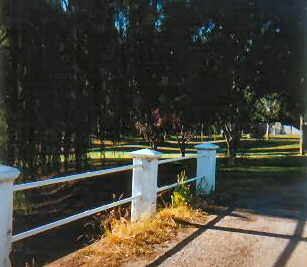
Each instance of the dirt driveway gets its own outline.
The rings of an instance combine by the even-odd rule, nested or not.
[[[278,191],[272,188],[255,192],[243,192],[231,200],[227,199],[228,208],[219,212],[215,212],[209,224],[199,227],[168,249],[163,252],[153,261],[145,263],[139,262],[130,266],[169,267],[244,267],[307,267],[307,178],[305,180],[278,187]]]
[[[303,267],[307,266],[307,233],[306,214],[292,214],[291,218],[282,217],[282,211],[271,210],[276,216],[262,215],[240,210],[229,210],[218,216],[205,227],[201,227],[171,250],[158,258],[153,262],[144,266],[162,266],[167,267],[171,266],[182,267],[188,266],[203,267],[222,267],[226,266],[237,267],[270,267],[279,267],[288,266]],[[276,215],[280,212],[279,216]]]

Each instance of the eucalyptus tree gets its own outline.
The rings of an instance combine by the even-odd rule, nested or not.
[[[266,139],[269,140],[269,136],[271,124],[274,122],[280,121],[282,114],[283,108],[281,99],[279,95],[275,93],[271,94],[269,94],[262,97],[257,100],[255,104],[254,120],[266,123],[267,127],[266,128]]]
[[[293,55],[298,53],[295,43],[297,37],[297,24],[293,26],[287,14],[279,14],[277,10],[256,6],[254,1],[250,1],[249,6],[245,3],[236,1],[230,1],[217,14],[214,21],[215,25],[210,38],[205,39],[205,43],[207,54],[203,56],[202,72],[203,89],[196,91],[195,97],[209,107],[206,113],[217,119],[218,124],[222,129],[229,148],[230,163],[234,162],[236,147],[240,141],[242,129],[251,124],[254,113],[253,104],[257,98],[269,93],[278,93],[288,102],[296,96],[297,88],[290,88],[296,86],[300,80],[300,76],[291,67],[298,63]],[[210,24],[208,24],[206,33],[210,28]],[[294,31],[290,32],[291,26]],[[202,46],[204,42],[199,42]]]
[[[281,14],[267,6],[258,6],[256,1],[243,2],[239,1],[218,1],[216,5],[210,5],[209,1],[195,2],[188,4],[175,2],[166,4],[163,10],[164,20],[158,32],[149,31],[153,41],[142,41],[150,47],[150,54],[159,51],[159,61],[163,72],[160,74],[147,66],[145,61],[141,66],[137,81],[143,91],[148,92],[142,95],[145,103],[162,104],[156,101],[159,95],[165,96],[178,113],[179,111],[189,118],[190,123],[204,121],[209,125],[215,123],[222,129],[229,148],[230,163],[233,163],[241,136],[242,129],[248,127],[253,117],[253,106],[255,99],[264,94],[277,92],[288,99],[295,94],[289,90],[289,85],[298,82],[298,76],[288,67],[295,64],[288,55],[292,53],[294,39],[286,36],[295,37],[295,33],[290,34],[291,22],[285,14]],[[286,76],[281,77],[279,73],[292,74],[291,78],[287,80]],[[155,43],[164,45],[159,50],[155,49]],[[152,77],[157,77],[158,83],[152,83]],[[147,91],[152,85],[156,87],[151,91]],[[150,85],[143,81],[144,76]],[[184,101],[174,101],[180,98]]]
[[[8,127],[9,158],[11,162],[22,161],[21,165],[53,164],[59,166],[61,152],[67,163],[70,153],[74,154],[80,166],[85,163],[90,133],[94,133],[102,138],[118,138],[123,134],[134,129],[135,122],[144,120],[144,116],[157,108],[169,109],[181,115],[187,128],[196,123],[204,122],[208,125],[218,122],[219,126],[224,129],[226,140],[234,140],[234,144],[238,143],[241,130],[250,118],[251,111],[249,107],[254,91],[259,95],[284,89],[283,95],[288,98],[299,99],[293,92],[285,88],[295,84],[302,86],[297,78],[295,62],[299,59],[293,40],[289,41],[286,37],[291,28],[287,20],[272,11],[265,13],[254,2],[230,1],[216,1],[215,6],[209,1],[184,3],[171,1],[122,1],[40,0],[30,1],[17,1],[13,8],[5,10],[9,25],[4,38],[10,46],[2,47],[5,52],[6,75],[6,120]],[[168,99],[168,105],[162,108],[161,97]],[[275,73],[283,73],[282,78]],[[275,61],[279,63],[272,68]]]

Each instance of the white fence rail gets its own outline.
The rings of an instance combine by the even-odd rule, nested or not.
[[[141,165],[143,164],[140,164],[136,165],[131,165],[113,168],[105,170],[96,171],[90,172],[85,172],[85,173],[66,176],[64,177],[54,178],[47,180],[34,182],[23,184],[14,185],[13,190],[15,191],[19,191],[29,189],[33,189],[39,187],[55,184],[60,183],[67,182],[94,177],[100,176],[102,175],[131,170],[134,168],[143,166]]]
[[[136,197],[132,197],[128,198],[99,207],[85,211],[75,215],[70,216],[64,219],[59,220],[39,227],[33,229],[16,235],[12,236],[12,242],[15,242],[23,239],[43,232],[66,224],[74,221],[94,214],[120,205],[128,203],[140,196],[134,196]]]
[[[158,160],[163,154],[149,149],[142,149],[130,153],[133,158],[133,165],[118,167],[105,170],[90,172],[62,177],[53,178],[48,180],[16,185],[13,184],[20,174],[19,170],[11,167],[0,165],[0,267],[11,267],[9,256],[11,249],[12,243],[32,236],[71,222],[117,206],[131,202],[131,220],[134,221],[146,216],[152,215],[156,210],[157,193],[176,187],[177,183],[157,188],[158,165],[189,159],[197,158],[197,176],[189,179],[185,183],[196,181],[196,189],[198,194],[208,194],[215,189],[215,179],[216,157],[218,146],[208,143],[195,146],[198,154],[190,156],[172,159]],[[128,198],[82,212],[54,222],[17,234],[12,236],[13,204],[13,194],[17,191],[33,189],[44,186],[94,177],[129,170],[133,170],[132,181],[132,196]]]

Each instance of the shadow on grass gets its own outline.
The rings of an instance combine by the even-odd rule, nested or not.
[[[245,149],[240,149],[239,148],[238,153],[242,153],[259,154],[272,154],[270,155],[279,154],[296,154],[296,156],[299,152],[299,148],[289,148],[273,147],[272,149],[262,148],[256,150],[250,149],[251,150]]]
[[[247,168],[250,166],[277,166],[281,167],[302,166],[306,166],[307,168],[307,157],[301,157],[294,155],[286,155],[288,156],[280,157],[276,157],[268,158],[264,157],[254,158],[243,157],[237,159],[237,166],[244,166]],[[218,159],[218,165],[219,163],[218,170],[219,170],[224,167],[228,167],[228,159],[224,158],[222,159]],[[234,166],[234,171],[236,170],[236,166]]]
[[[217,183],[215,195],[216,204],[223,205],[231,205],[242,208],[251,209],[258,209],[263,210],[263,207],[279,209],[298,210],[307,205],[307,183],[306,179],[307,169],[307,157],[295,157],[289,156],[280,158],[257,158],[259,159],[246,158],[238,160],[238,166],[232,167],[228,166],[226,159],[218,159]]]
[[[257,154],[261,153],[263,154],[267,153],[272,154],[282,154],[289,153],[298,154],[298,139],[283,139],[272,139],[268,140],[260,139],[242,139],[239,145],[238,149],[238,153],[250,153]],[[127,141],[109,144],[105,147],[105,152],[119,152],[128,153],[140,149],[147,148],[151,148],[147,142],[141,141],[138,139],[133,139]],[[162,143],[158,146],[157,150],[163,153],[179,153],[180,151],[178,145],[176,141],[169,140]],[[216,141],[208,141],[218,144],[220,148],[219,151],[221,153],[227,153],[227,143],[223,140],[218,140]],[[197,144],[202,142],[189,142],[186,146],[186,152],[194,152],[196,151],[194,147]],[[101,146],[97,145],[93,145],[92,149],[90,149],[90,152],[101,152]]]

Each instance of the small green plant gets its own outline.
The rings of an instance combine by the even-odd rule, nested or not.
[[[18,212],[21,212],[25,214],[25,215],[29,215],[32,213],[32,209],[30,204],[27,200],[27,197],[25,192],[23,191],[18,191],[14,193],[14,210],[18,210]]]
[[[192,194],[190,188],[190,186],[187,182],[186,184],[187,178],[186,173],[184,169],[180,174],[177,175],[178,182],[178,186],[176,188],[173,193],[172,199],[172,203],[173,207],[184,206],[189,206],[192,198]]]

